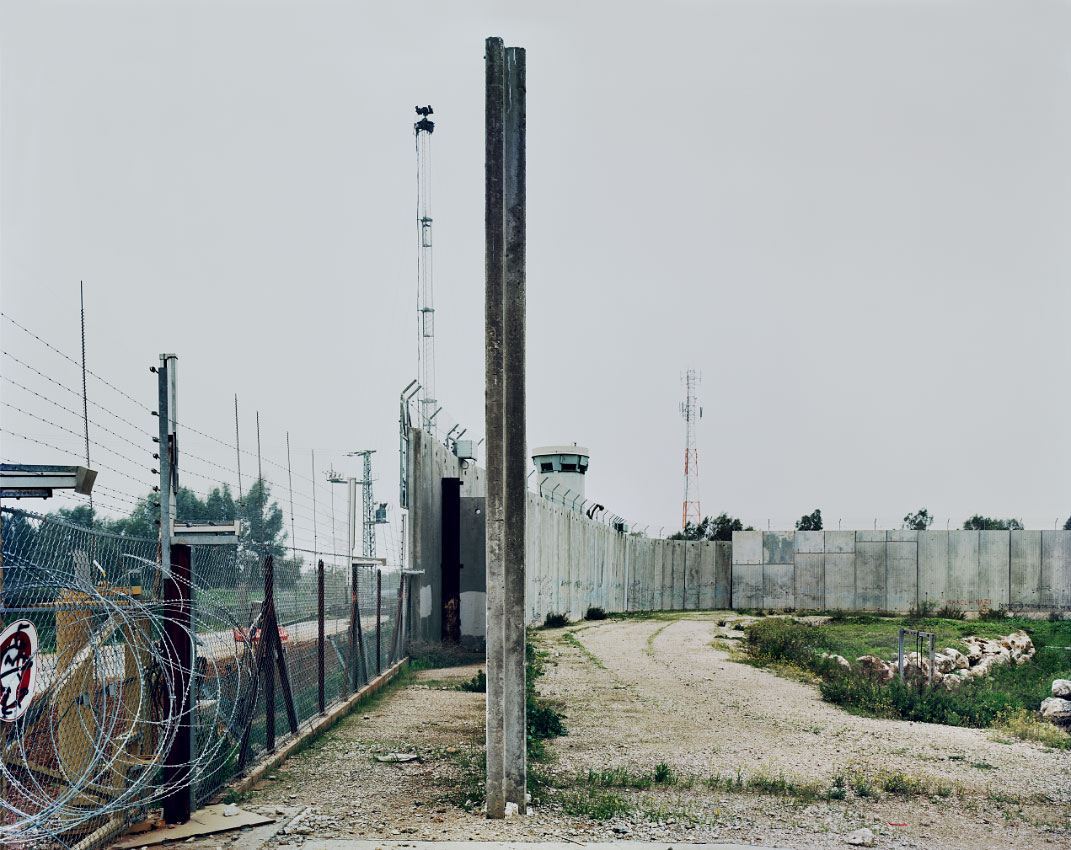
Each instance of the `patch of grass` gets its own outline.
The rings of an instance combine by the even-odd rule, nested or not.
[[[410,658],[409,667],[415,671],[473,665],[483,660],[483,654],[472,651],[448,644],[440,643],[421,642],[410,644]]]
[[[658,784],[665,784],[663,785],[675,784],[678,780],[677,776],[672,770],[667,763],[662,762],[655,766],[653,777],[653,781]]]
[[[651,776],[646,774],[633,774],[625,767],[617,767],[597,771],[589,770],[587,776],[587,784],[596,787],[606,787],[646,789],[651,787],[653,780]]]
[[[936,611],[934,616],[939,619],[954,620],[965,620],[966,615],[964,611],[958,607],[946,604]]]
[[[613,792],[599,791],[590,788],[572,792],[566,792],[557,797],[557,801],[563,812],[568,815],[588,818],[601,821],[627,814],[631,811],[631,807],[627,800]]]
[[[1022,708],[1010,712],[1002,713],[993,724],[993,727],[1022,740],[1032,741],[1056,749],[1071,750],[1071,735],[1048,722],[1039,720],[1036,713]]]
[[[526,747],[529,757],[537,760],[545,757],[545,747],[543,743],[546,739],[567,734],[562,715],[555,709],[539,698],[535,686],[536,679],[543,675],[546,654],[538,651],[531,642],[526,642],[526,704],[527,724]]]
[[[571,624],[567,615],[555,613],[547,613],[542,627],[545,629],[552,629],[563,628]]]
[[[578,650],[595,666],[601,669],[606,669],[600,659],[584,646],[574,632],[565,632],[562,636],[562,640]]]
[[[1071,652],[1061,648],[1071,644],[1071,623],[1054,623],[1016,618],[989,621],[923,620],[915,624],[938,634],[938,647],[961,645],[962,637],[972,634],[990,638],[1021,629],[1029,634],[1038,652],[1028,664],[995,666],[987,676],[963,682],[952,691],[939,687],[921,690],[916,683],[879,684],[857,670],[848,671],[818,657],[822,651],[850,658],[869,653],[884,658],[895,658],[897,631],[905,619],[843,614],[818,627],[777,617],[751,623],[747,628],[746,650],[752,662],[761,665],[789,664],[785,672],[792,676],[794,666],[820,675],[823,698],[857,714],[964,726],[989,727],[1019,711],[1033,712],[1049,692],[1051,680],[1071,676]]]
[[[462,682],[456,686],[458,690],[469,692],[486,693],[487,685],[486,675],[481,668],[471,679]]]
[[[900,771],[880,773],[876,781],[879,787],[886,792],[903,796],[917,796],[929,793],[929,784],[925,779],[908,775]]]
[[[987,762],[968,762],[969,766],[982,770],[996,770],[995,766]]]
[[[865,776],[859,775],[853,778],[852,787],[856,795],[861,798],[868,798],[874,795],[873,789],[868,779]]]
[[[984,608],[978,613],[978,620],[985,622],[1003,622],[1009,618],[1008,612],[1003,608],[990,609]]]
[[[775,796],[795,798],[804,802],[809,802],[817,798],[821,792],[821,787],[816,783],[790,781],[781,773],[775,776],[759,771],[748,778],[746,785],[747,789],[755,792]]]
[[[585,613],[584,619],[591,621],[604,620],[608,618],[608,614],[603,608],[595,606],[590,606]]]

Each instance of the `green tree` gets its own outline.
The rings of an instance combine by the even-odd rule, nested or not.
[[[823,523],[820,509],[816,508],[811,514],[802,516],[795,524],[796,530],[803,531],[818,531],[823,529]]]
[[[926,530],[934,523],[934,517],[930,514],[926,508],[922,508],[918,512],[905,515],[903,522],[903,528],[914,530]]]
[[[1063,528],[1065,530],[1071,530],[1071,517],[1069,517],[1067,521],[1064,523]]]
[[[963,525],[963,530],[1022,530],[1024,527],[1021,520],[1013,518],[1003,519],[986,517],[979,514],[975,514],[967,519]]]
[[[723,512],[715,517],[705,516],[699,524],[688,523],[682,531],[677,532],[668,538],[672,540],[711,540],[732,541],[732,531],[755,530],[752,526],[745,527],[739,519]]]

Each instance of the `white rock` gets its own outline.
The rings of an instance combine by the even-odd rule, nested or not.
[[[857,846],[873,846],[875,841],[874,833],[868,828],[862,828],[847,835],[845,839],[846,843]]]
[[[947,654],[938,652],[934,657],[935,666],[937,671],[942,674],[949,673],[955,668],[955,660]]]
[[[871,677],[883,682],[890,680],[893,676],[893,671],[888,663],[874,655],[863,655],[856,659],[857,664],[861,665],[864,671],[868,673]]]
[[[1067,723],[1071,721],[1071,700],[1055,697],[1049,697],[1042,702],[1039,710],[1042,716],[1050,720]]]
[[[954,669],[965,669],[970,666],[968,658],[964,654],[953,648],[948,647],[944,649],[944,654],[954,661]]]
[[[225,806],[222,813],[223,817],[229,817],[236,816],[240,813],[237,804],[230,804]]]
[[[1059,697],[1067,699],[1071,699],[1071,680],[1063,679],[1055,679],[1052,684],[1052,697]]]

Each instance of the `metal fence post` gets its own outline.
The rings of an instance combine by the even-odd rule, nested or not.
[[[273,557],[269,555],[264,560],[264,571],[265,615],[262,619],[259,638],[267,652],[264,673],[265,729],[266,751],[272,753],[275,749],[275,666],[271,661],[268,629],[274,626],[275,621],[274,576],[274,568]]]
[[[318,599],[318,642],[317,646],[318,674],[318,708],[321,715],[326,714],[325,685],[325,571],[324,562],[320,558],[317,569]]]
[[[171,789],[163,801],[164,821],[170,824],[187,823],[192,811],[192,788],[189,781],[191,768],[193,739],[192,730],[195,714],[192,702],[191,678],[193,666],[191,584],[191,553],[189,545],[171,545],[170,550],[170,574],[164,585],[166,619],[165,630],[165,647],[174,703],[181,707],[177,729],[163,767],[163,784]]]
[[[376,670],[377,676],[381,674],[382,659],[381,648],[381,639],[382,625],[381,614],[382,592],[382,570],[377,568],[377,590],[376,613]]]
[[[900,683],[904,684],[904,655],[903,651],[904,637],[904,629],[900,628],[898,632],[898,668]]]

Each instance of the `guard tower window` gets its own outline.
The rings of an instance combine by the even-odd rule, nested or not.
[[[577,463],[562,462],[561,468],[563,472],[573,472],[577,471]]]
[[[553,472],[553,462],[541,462],[540,472]]]

